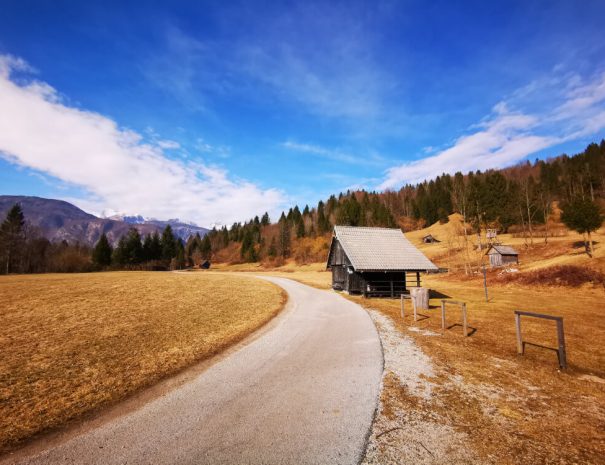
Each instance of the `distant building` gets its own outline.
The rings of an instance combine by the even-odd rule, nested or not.
[[[502,245],[490,245],[486,253],[489,258],[490,264],[492,268],[505,266],[519,263],[518,258],[518,252],[510,246]]]
[[[438,271],[437,267],[419,250],[409,242],[400,229],[335,226],[326,267],[332,271],[332,287],[337,290],[343,290],[351,294],[357,293],[366,296],[396,297],[408,292],[408,286],[420,287],[420,272]],[[413,275],[408,285],[408,273]]]
[[[437,243],[442,242],[430,234],[427,235],[423,236],[422,240],[424,244],[425,243]]]

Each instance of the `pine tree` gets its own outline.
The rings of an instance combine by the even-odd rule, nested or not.
[[[283,258],[287,258],[290,254],[291,238],[291,232],[289,222],[284,220],[285,221],[280,221],[279,226],[279,245],[280,253]]]
[[[126,262],[133,265],[141,263],[143,259],[143,249],[139,232],[136,228],[130,228],[126,238],[125,246]]]
[[[127,262],[128,256],[126,248],[126,237],[122,236],[119,240],[117,245],[113,252],[112,258],[112,262],[118,265],[125,265]]]
[[[261,225],[264,226],[268,226],[270,223],[270,218],[267,212],[265,212],[261,219]]]
[[[16,271],[20,271],[20,266],[25,245],[25,220],[23,212],[19,204],[15,204],[8,212],[5,220],[0,226],[0,253],[4,261],[3,270],[8,274]]]
[[[111,265],[111,260],[113,251],[105,233],[103,233],[95,246],[93,250],[92,257],[93,264],[97,265],[99,267],[106,267]]]
[[[277,256],[277,249],[275,237],[273,237],[270,244],[268,251],[268,256],[272,258],[273,258]]]
[[[159,231],[155,231],[151,238],[150,255],[149,260],[160,260],[162,257],[162,244],[160,236],[158,232]]]
[[[176,256],[177,250],[176,240],[170,225],[167,225],[164,230],[162,234],[161,241],[161,258],[165,260],[170,260]]]
[[[178,238],[175,242],[175,247],[176,251],[174,259],[175,264],[175,268],[180,270],[181,269],[185,268],[186,263],[184,246],[181,240],[179,239]]]
[[[212,247],[210,239],[210,237],[206,234],[202,240],[201,239],[201,244],[199,248],[202,256],[202,259],[207,260],[211,259],[212,251]]]
[[[324,205],[323,201],[319,201],[317,208],[317,222],[318,234],[322,235],[330,231],[330,224],[324,212]]]
[[[144,262],[152,260],[152,238],[151,234],[147,234],[144,239],[143,244],[143,249],[142,258]]]
[[[296,234],[297,238],[301,238],[305,236],[305,229],[304,220],[303,222],[302,218],[299,218],[296,225]]]

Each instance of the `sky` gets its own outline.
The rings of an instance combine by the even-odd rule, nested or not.
[[[315,206],[319,200],[349,189],[392,190],[446,173],[503,167],[530,160],[580,152],[591,142],[605,138],[605,41],[603,37],[604,1],[432,1],[222,2],[56,1],[2,0],[0,18],[0,194],[31,195],[67,200],[96,215],[137,214],[160,219],[178,218],[205,226],[243,221],[268,211],[273,218],[294,204]]]

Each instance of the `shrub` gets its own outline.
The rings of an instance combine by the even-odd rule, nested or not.
[[[598,271],[583,267],[568,265],[560,265],[528,272],[510,273],[503,273],[498,276],[498,281],[506,283],[516,283],[528,285],[559,286],[578,287],[584,284],[589,283],[605,286],[605,274]]]

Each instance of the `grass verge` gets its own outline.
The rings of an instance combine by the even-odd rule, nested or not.
[[[244,338],[276,315],[284,305],[286,297],[282,290],[273,284],[248,277],[215,273],[110,272],[73,275],[0,276],[0,354],[0,451],[5,451],[40,433],[60,426],[87,413],[117,401],[165,377],[221,351]]]

